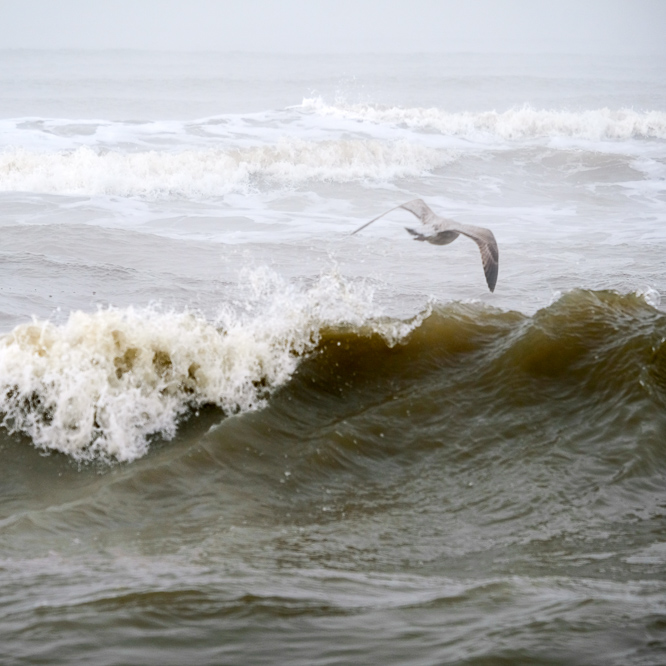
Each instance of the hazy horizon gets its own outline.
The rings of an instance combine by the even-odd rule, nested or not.
[[[604,55],[666,55],[666,40],[662,37],[666,26],[666,3],[655,0],[592,0],[587,3],[514,0],[475,0],[465,3],[429,0],[383,3],[378,1],[318,0],[305,4],[292,0],[277,3],[261,0],[242,2],[214,2],[210,0],[144,0],[139,3],[117,0],[102,5],[70,0],[54,3],[44,0],[0,1],[0,49],[26,49],[117,50],[304,54],[405,53],[470,53]]]

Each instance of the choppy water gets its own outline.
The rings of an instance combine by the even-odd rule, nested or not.
[[[666,319],[660,304],[666,283],[666,63],[644,59],[458,56],[267,57],[237,54],[47,53],[0,52],[0,460],[0,640],[3,664],[201,664],[242,663],[663,664],[666,656]],[[385,210],[417,196],[456,220],[493,229],[501,251],[496,293],[488,293],[476,246],[464,238],[444,247],[411,242],[403,227],[414,219],[398,211],[353,237],[348,233]]]

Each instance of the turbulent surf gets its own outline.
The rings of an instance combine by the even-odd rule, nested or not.
[[[0,281],[0,637],[3,664],[437,663],[456,664],[662,664],[665,651],[666,318],[662,304],[666,286],[666,66],[654,59],[453,55],[265,57],[236,54],[21,52],[0,52]],[[486,282],[475,243],[415,244],[403,230],[416,220],[398,205],[418,199],[467,228],[491,229],[502,252],[500,280]],[[352,232],[388,209],[392,214],[354,236]]]

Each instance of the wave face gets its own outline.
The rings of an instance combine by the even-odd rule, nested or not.
[[[455,303],[439,307],[397,345],[390,348],[379,336],[369,338],[354,331],[324,334],[317,348],[322,354],[307,362],[318,383],[333,395],[356,392],[356,399],[366,404],[368,421],[380,414],[385,422],[405,421],[405,406],[410,403],[419,416],[409,420],[414,430],[445,429],[446,438],[462,447],[474,430],[476,447],[494,447],[500,427],[508,431],[526,428],[538,413],[543,415],[542,430],[579,431],[582,440],[590,436],[599,445],[624,447],[624,434],[634,430],[638,413],[660,431],[666,425],[663,414],[666,386],[666,316],[639,295],[573,290],[531,316],[470,304]]]
[[[661,342],[666,335],[666,319],[641,297],[602,292],[573,292],[531,317],[477,306],[453,304],[409,322],[374,318],[369,293],[332,278],[322,279],[315,287],[300,292],[264,276],[259,293],[272,299],[270,308],[256,300],[245,317],[228,310],[212,323],[193,313],[167,313],[150,310],[104,310],[91,314],[76,312],[61,326],[42,321],[19,326],[0,341],[0,365],[3,423],[9,430],[23,432],[42,450],[63,452],[78,460],[108,459],[133,460],[146,454],[150,435],[172,438],[182,417],[210,404],[228,415],[264,407],[274,390],[289,384],[304,358],[313,357],[314,384],[354,388],[360,381],[391,385],[404,374],[415,387],[427,380],[432,367],[447,367],[445,381],[464,385],[447,389],[468,403],[470,413],[456,423],[499,408],[519,410],[527,400],[570,399],[584,410],[612,404],[616,410],[628,409],[637,398],[660,400],[666,387],[666,355]],[[433,398],[424,397],[421,413],[441,414],[441,405]],[[335,353],[334,376],[330,376],[331,360],[317,366],[322,352]],[[584,407],[586,392],[599,403]]]

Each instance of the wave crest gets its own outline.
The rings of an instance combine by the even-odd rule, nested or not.
[[[0,339],[0,409],[6,429],[27,434],[39,449],[63,452],[82,462],[97,459],[133,460],[147,453],[149,435],[158,434],[168,439],[174,436],[180,418],[189,410],[212,404],[231,414],[263,407],[268,396],[290,378],[303,356],[315,348],[323,327],[347,325],[380,333],[392,345],[416,326],[399,322],[373,323],[372,293],[367,287],[351,284],[334,275],[325,275],[309,289],[297,289],[266,269],[247,276],[247,297],[242,304],[242,313],[226,307],[214,322],[194,313],[160,312],[154,309],[108,309],[92,313],[74,312],[63,325],[38,320],[19,326]]]
[[[292,186],[311,181],[349,182],[358,180],[389,181],[395,178],[417,176],[444,164],[449,158],[444,152],[404,141],[351,140],[307,141],[296,139],[284,139],[273,145],[227,149],[184,150],[180,152],[156,151],[131,152],[111,151],[97,151],[85,146],[74,150],[51,152],[35,152],[20,148],[10,148],[0,153],[0,191],[31,191],[73,195],[110,195],[158,198],[185,197],[213,197],[235,192],[247,192],[257,188],[265,181],[272,186]]]
[[[346,118],[381,124],[399,124],[414,129],[435,130],[443,134],[476,139],[491,137],[507,140],[528,139],[546,137],[562,137],[595,140],[618,140],[654,138],[666,139],[666,112],[656,111],[637,112],[632,109],[613,110],[606,108],[576,112],[572,111],[537,109],[526,106],[505,111],[469,112],[452,113],[436,108],[416,108],[393,107],[370,104],[342,104],[328,105],[320,98],[305,98],[302,104],[303,108],[321,115]]]

